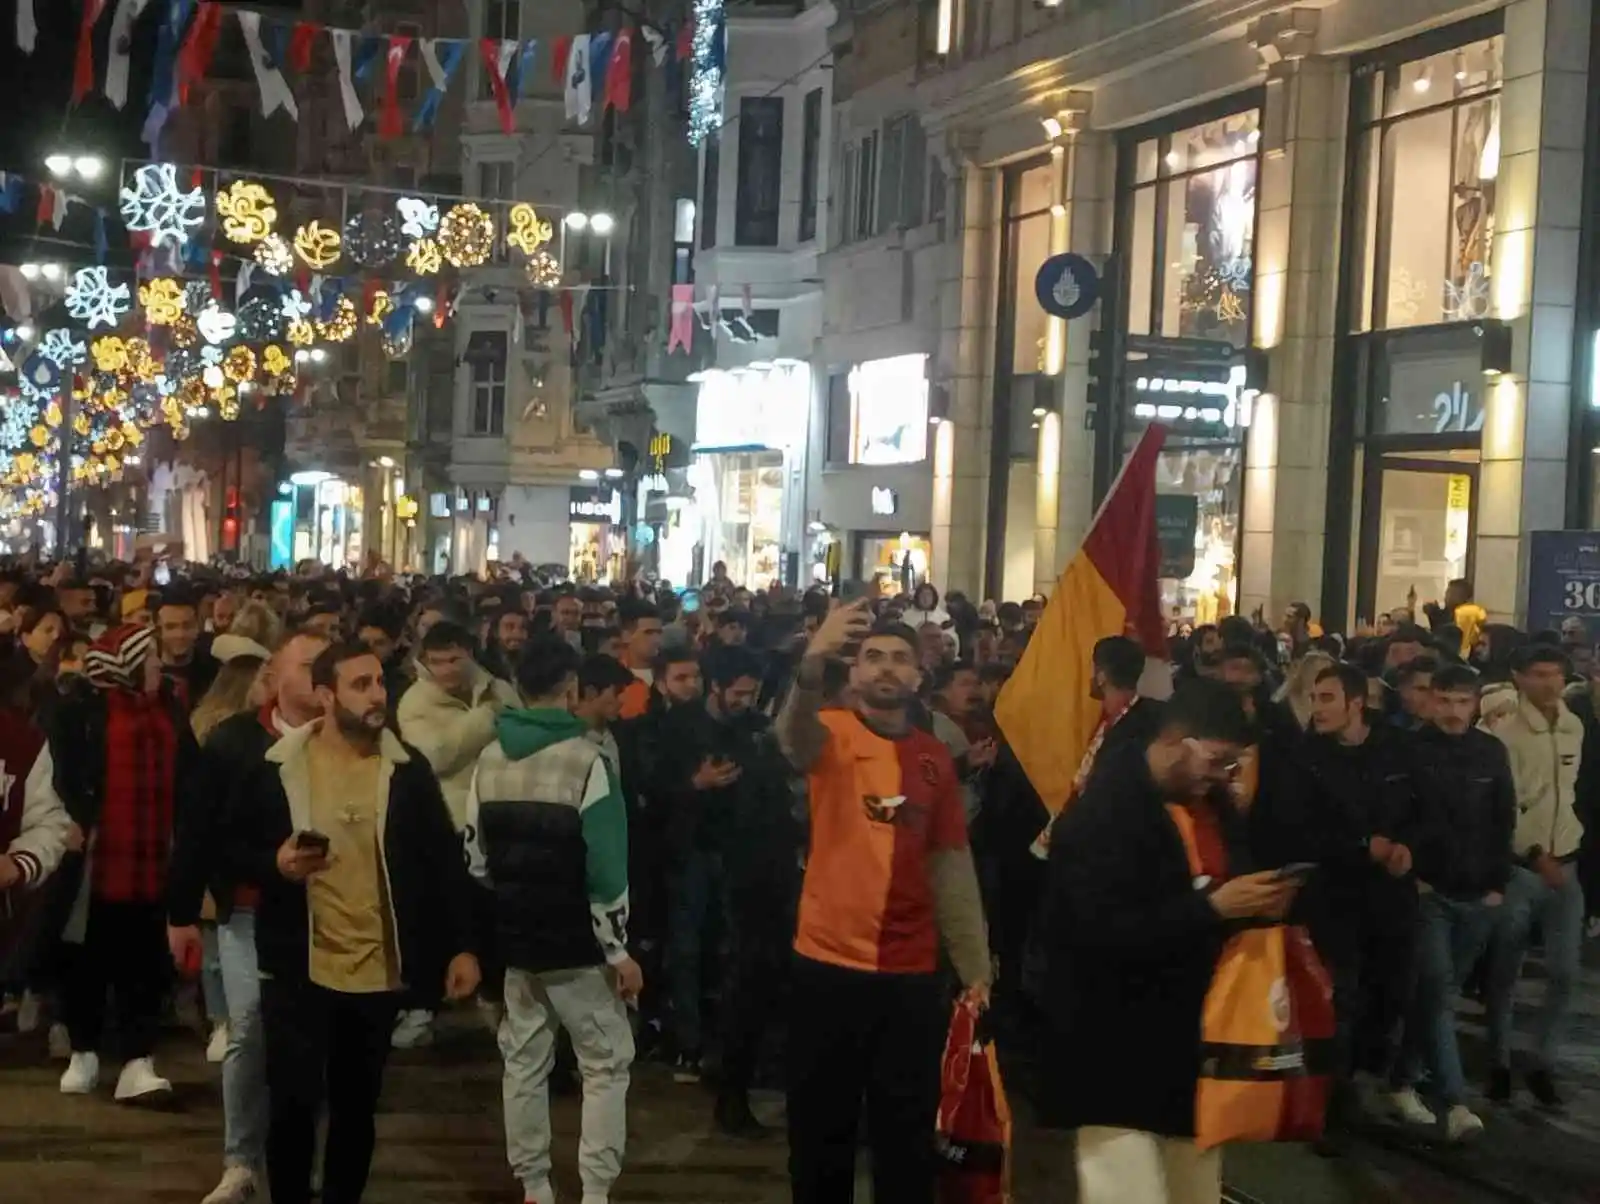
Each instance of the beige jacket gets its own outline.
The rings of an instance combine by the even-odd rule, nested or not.
[[[465,827],[468,793],[479,754],[497,738],[495,724],[499,708],[521,706],[516,689],[476,664],[470,703],[461,700],[440,687],[418,663],[416,680],[404,693],[397,709],[397,720],[402,738],[421,752],[434,770],[458,831]]]
[[[1525,699],[1518,698],[1517,704],[1485,720],[1483,727],[1502,741],[1508,752],[1517,797],[1518,813],[1513,849],[1520,858],[1535,846],[1559,858],[1576,853],[1583,830],[1575,810],[1575,791],[1584,735],[1582,723],[1563,703],[1553,724]]]

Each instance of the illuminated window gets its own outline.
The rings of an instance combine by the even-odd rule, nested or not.
[[[848,378],[851,418],[850,463],[866,465],[910,464],[927,458],[928,416],[928,383],[926,377],[926,356],[917,354],[863,362],[851,371]]]

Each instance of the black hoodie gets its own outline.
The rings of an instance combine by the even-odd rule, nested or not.
[[[1477,899],[1492,891],[1505,891],[1512,863],[1512,840],[1517,818],[1516,792],[1504,743],[1474,727],[1459,736],[1448,735],[1429,724],[1415,737],[1415,776],[1421,822],[1413,853],[1416,876],[1442,895],[1458,899]]]

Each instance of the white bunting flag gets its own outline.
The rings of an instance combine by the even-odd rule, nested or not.
[[[149,0],[119,0],[112,22],[109,36],[108,57],[103,91],[106,98],[119,110],[125,106],[127,97],[133,26],[147,6]]]
[[[33,0],[17,0],[16,27],[16,40],[20,49],[30,54],[35,50],[38,32]]]
[[[259,13],[241,10],[237,13],[242,34],[245,38],[261,97],[263,116],[270,116],[281,106],[292,118],[298,122],[298,111],[294,96],[281,70],[268,55],[262,42],[260,29],[261,17]]]
[[[581,124],[586,124],[590,116],[591,104],[590,64],[589,60],[590,38],[587,33],[572,37],[567,66],[565,85],[565,115]]]
[[[364,112],[352,76],[352,30],[330,29],[338,72],[342,102],[348,126],[351,131],[358,129],[364,118]]]

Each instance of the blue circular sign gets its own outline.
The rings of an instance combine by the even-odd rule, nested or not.
[[[1083,256],[1069,252],[1050,257],[1039,268],[1035,282],[1036,298],[1049,315],[1068,320],[1078,318],[1089,312],[1099,298],[1101,281],[1096,268]]]

